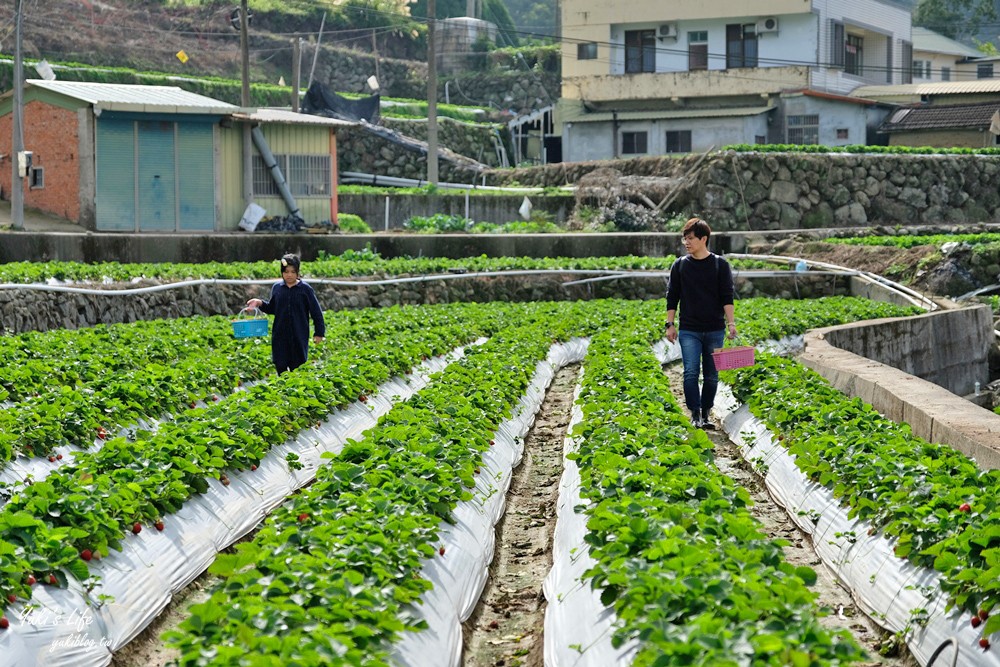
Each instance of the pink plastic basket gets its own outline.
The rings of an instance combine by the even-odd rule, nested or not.
[[[720,349],[711,353],[717,370],[727,370],[751,366],[755,364],[755,348],[751,346],[739,346],[735,347]]]

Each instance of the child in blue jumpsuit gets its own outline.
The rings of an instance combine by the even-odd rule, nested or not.
[[[264,312],[275,315],[272,334],[272,360],[279,374],[297,368],[305,363],[308,358],[309,320],[311,316],[314,326],[313,343],[321,343],[325,335],[325,324],[321,307],[312,287],[300,278],[300,258],[293,254],[286,254],[280,259],[282,280],[272,286],[270,299],[266,301],[254,298],[247,301],[247,308],[258,308]]]

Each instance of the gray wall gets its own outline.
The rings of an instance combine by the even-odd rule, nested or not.
[[[499,224],[522,220],[518,211],[525,196],[461,195],[415,195],[404,197],[388,195],[367,195],[345,194],[339,196],[339,212],[359,215],[375,232],[402,229],[405,222],[412,216],[430,216],[438,213],[469,218],[475,222],[490,222]],[[574,199],[572,195],[558,196],[529,196],[536,217],[540,211],[548,214],[554,222],[561,223],[566,221],[573,209]]]

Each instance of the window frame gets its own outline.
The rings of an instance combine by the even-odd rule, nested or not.
[[[819,135],[820,119],[819,114],[795,114],[786,116],[785,125],[785,133],[786,143],[797,145],[819,145]],[[792,136],[794,132],[800,134],[800,140],[793,140]],[[813,141],[808,141],[805,139],[813,139]]]
[[[726,69],[755,68],[759,66],[759,55],[758,36],[755,23],[747,23],[743,24],[726,24]]]
[[[855,76],[863,76],[864,72],[864,37],[859,35],[847,33],[845,43],[845,56],[844,73]]]
[[[331,157],[327,154],[294,154],[274,154],[275,160],[281,170],[290,193],[295,197],[330,199],[332,192]],[[280,197],[281,194],[260,154],[254,154],[253,159],[253,191],[255,195],[266,197]]]
[[[634,131],[621,131],[621,137],[622,155],[644,155],[648,154],[648,132],[643,130],[638,130]]]
[[[577,43],[577,60],[592,60],[597,59],[598,55],[597,44],[596,42]]]
[[[690,153],[692,150],[692,130],[666,130],[664,135],[665,141],[664,145],[665,149],[665,153]],[[671,147],[672,142],[675,147],[672,151]],[[673,140],[671,142],[671,135],[674,135]]]
[[[688,71],[700,71],[708,69],[709,43],[707,30],[701,31],[690,31],[687,33],[688,43]]]
[[[656,39],[655,30],[650,29],[624,31],[625,74],[646,73],[652,73],[656,71]]]

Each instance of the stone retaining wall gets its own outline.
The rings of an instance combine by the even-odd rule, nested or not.
[[[690,215],[698,214],[709,220],[715,230],[762,230],[852,227],[874,225],[965,224],[1000,220],[1000,192],[995,185],[1000,178],[1000,156],[964,155],[743,153],[729,151],[707,156],[690,155],[677,158],[666,156],[610,161],[559,164],[489,172],[488,184],[550,187],[573,183],[599,169],[610,170],[604,180],[614,182],[614,175],[671,178],[678,182],[670,211]]]

